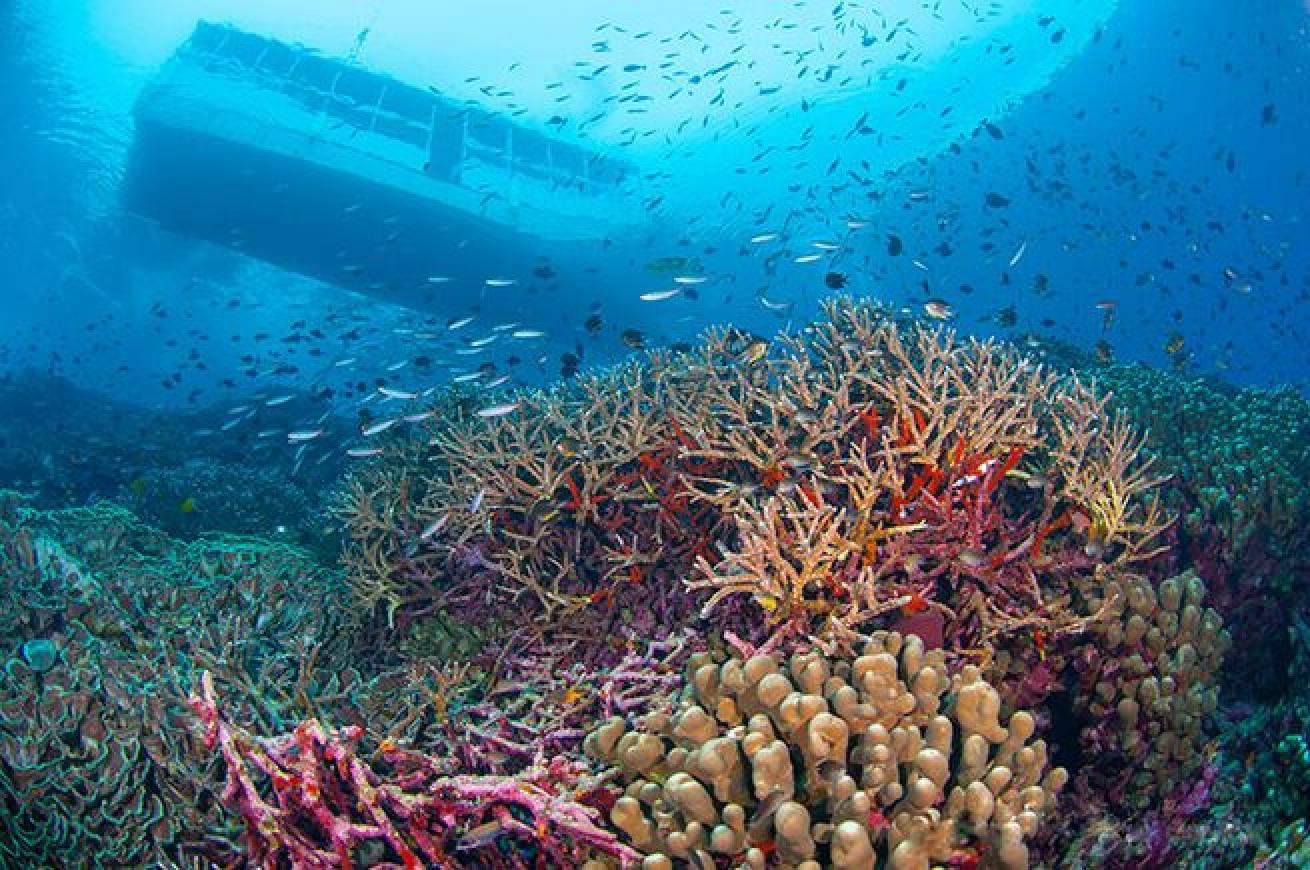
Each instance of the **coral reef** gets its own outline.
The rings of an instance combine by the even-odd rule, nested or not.
[[[547,628],[616,627],[608,616],[640,601],[626,616],[679,624],[736,596],[740,625],[767,623],[774,643],[793,637],[838,638],[903,610],[930,611],[952,648],[989,649],[1018,635],[1038,644],[1084,630],[1097,615],[1082,605],[1111,577],[1128,573],[1153,556],[1165,524],[1150,493],[1158,482],[1139,458],[1140,438],[1089,389],[1028,363],[1013,349],[913,327],[900,328],[873,306],[842,300],[828,306],[827,320],[774,346],[730,331],[709,334],[703,349],[677,356],[665,354],[546,393],[523,396],[513,417],[431,422],[429,430],[352,477],[342,506],[354,540],[348,559],[359,600],[394,615],[421,614],[487,592]]]
[[[1150,435],[1148,450],[1163,466],[1174,472],[1174,484],[1188,493],[1186,524],[1199,528],[1205,521],[1215,524],[1223,539],[1223,556],[1231,566],[1252,547],[1267,547],[1276,559],[1295,557],[1308,542],[1305,524],[1298,519],[1310,508],[1310,496],[1303,483],[1310,475],[1310,403],[1294,391],[1239,390],[1213,381],[1187,379],[1138,366],[1114,366],[1097,373],[1101,385],[1114,392],[1118,404]]]
[[[261,397],[249,397],[244,403],[166,411],[113,400],[87,391],[67,380],[43,372],[30,371],[0,377],[0,481],[30,496],[34,507],[51,509],[108,500],[127,506],[140,518],[170,535],[192,537],[204,531],[263,535],[321,550],[326,556],[339,545],[321,524],[325,496],[341,473],[342,458],[335,452],[302,461],[284,448],[286,431],[295,427],[310,406],[304,395],[270,408]]]
[[[1112,366],[1099,373],[1101,383],[1115,392],[1116,401],[1150,434],[1145,448],[1171,476],[1163,496],[1180,517],[1171,546],[1178,567],[1195,567],[1211,588],[1211,602],[1224,616],[1235,638],[1234,656],[1224,671],[1230,690],[1253,700],[1275,699],[1283,690],[1290,651],[1281,642],[1294,615],[1310,613],[1310,531],[1303,519],[1310,506],[1310,402],[1292,390],[1239,390],[1217,382],[1182,378],[1136,366]]]
[[[857,657],[832,659],[817,651],[795,654],[786,663],[764,654],[717,664],[704,655],[689,662],[687,696],[675,712],[651,714],[643,728],[629,731],[623,719],[610,719],[587,738],[588,752],[617,766],[628,785],[610,817],[647,856],[644,868],[672,868],[674,858],[707,868],[720,859],[741,867],[862,868],[876,865],[909,870],[951,862],[960,865],[986,854],[997,867],[1028,867],[1027,836],[1034,835],[1067,777],[1062,769],[1047,770],[1046,743],[1032,740],[1036,721],[1028,712],[1016,712],[1002,725],[999,695],[972,666],[950,678],[940,650],[926,651],[919,637],[880,632],[870,637]]]
[[[10,658],[0,675],[0,852],[9,864],[73,866],[184,862],[190,856],[229,861],[236,854],[235,829],[217,806],[218,773],[197,750],[184,700],[194,666],[217,668],[244,718],[273,728],[315,699],[330,697],[338,677],[312,669],[313,658],[333,641],[332,579],[302,553],[280,545],[230,538],[208,538],[184,546],[143,525],[121,508],[109,505],[45,513],[23,507],[20,498],[0,493],[0,632]]]
[[[408,868],[475,865],[488,867],[601,866],[600,855],[627,860],[635,854],[595,823],[600,813],[572,798],[574,790],[588,791],[584,767],[560,757],[536,765],[515,777],[450,776],[440,760],[384,742],[380,748],[382,769],[363,760],[357,752],[360,728],[326,729],[314,719],[299,723],[291,734],[258,740],[228,722],[220,713],[211,677],[206,673],[191,703],[205,730],[205,745],[220,750],[228,774],[221,800],[244,820],[246,856],[264,866],[319,867],[388,866]]]
[[[350,536],[343,572],[284,541],[195,533],[209,524],[157,511],[142,493],[204,491],[262,531],[283,507],[310,517],[314,500],[281,499],[275,478],[240,492],[223,452],[160,463],[162,471],[117,494],[165,530],[111,504],[49,511],[0,492],[0,861],[338,866],[1068,866],[1072,867],[1293,866],[1303,856],[1310,658],[1300,511],[1307,462],[1300,399],[1232,393],[1175,376],[1110,365],[1094,385],[1002,343],[970,341],[843,298],[807,329],[769,341],[732,330],[712,330],[701,343],[518,397],[515,412],[480,415],[467,392],[424,397],[436,405],[376,441],[381,455],[353,466],[336,503]],[[1232,447],[1214,415],[1232,420],[1240,446]]]

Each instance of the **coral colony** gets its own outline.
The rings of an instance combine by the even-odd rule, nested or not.
[[[1303,856],[1305,798],[1258,779],[1252,759],[1276,753],[1291,782],[1310,782],[1304,741],[1261,742],[1258,729],[1303,732],[1310,714],[1295,698],[1234,723],[1219,708],[1220,663],[1236,655],[1226,621],[1248,637],[1265,617],[1236,606],[1254,581],[1234,555],[1287,543],[1260,512],[1223,509],[1224,471],[1197,501],[1172,474],[1212,450],[1195,438],[1180,446],[1134,425],[1134,397],[1170,387],[1118,368],[1103,373],[1128,388],[1126,399],[1002,343],[969,341],[843,298],[827,304],[823,321],[772,341],[721,329],[684,352],[654,351],[644,360],[518,398],[514,413],[478,416],[452,394],[415,431],[393,434],[344,484],[336,510],[350,537],[342,570],[323,568],[298,549],[228,535],[182,544],[111,507],[42,513],[7,495],[0,514],[6,635],[23,639],[0,678],[0,790],[4,862],[213,864],[291,867],[871,868],[1220,865],[1232,859],[1293,867]],[[1290,473],[1271,474],[1266,511],[1285,510]],[[1266,436],[1257,455],[1274,471],[1297,467]],[[1309,673],[1306,630],[1287,641],[1287,656]]]

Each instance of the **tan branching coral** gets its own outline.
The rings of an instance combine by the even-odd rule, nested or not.
[[[945,862],[976,862],[983,851],[1000,868],[1028,867],[1026,839],[1035,834],[1067,777],[1062,769],[1047,770],[1046,744],[1032,738],[1036,722],[1028,712],[1015,712],[1002,724],[1000,697],[972,666],[950,678],[940,650],[927,651],[917,637],[879,631],[866,640],[858,656],[830,658],[817,651],[793,654],[785,663],[767,654],[717,663],[704,654],[689,662],[686,697],[674,712],[651,714],[642,729],[630,730],[621,718],[608,721],[586,738],[587,752],[617,768],[628,786],[611,811],[611,820],[646,857],[643,867],[656,870],[684,861],[701,866],[815,868],[886,868],[917,870]]]
[[[830,646],[851,633],[885,625],[899,611],[929,613],[960,646],[988,651],[1021,635],[1037,643],[1083,631],[1101,615],[1089,605],[1111,579],[1127,576],[1154,553],[1165,521],[1151,494],[1158,481],[1140,458],[1141,438],[1090,387],[1034,363],[1011,345],[959,339],[952,332],[899,323],[873,304],[842,299],[828,304],[822,322],[771,342],[730,330],[713,330],[690,353],[663,354],[545,392],[522,395],[516,414],[495,419],[431,420],[415,448],[356,476],[346,508],[355,541],[352,572],[364,603],[428,611],[464,569],[493,572],[492,595],[529,613],[542,627],[579,626],[578,616],[693,590],[706,615],[744,606],[770,627],[775,640],[808,636]]]

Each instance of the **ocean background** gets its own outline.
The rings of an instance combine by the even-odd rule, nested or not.
[[[907,59],[877,43],[864,49],[857,21],[876,34],[876,18],[854,5],[841,17],[808,4],[785,16],[775,10],[637,9],[612,18],[584,3],[526,13],[507,4],[479,16],[400,3],[330,5],[307,16],[294,4],[66,4],[16,3],[6,12],[3,99],[10,122],[3,146],[12,172],[5,186],[6,366],[47,368],[87,387],[164,405],[240,396],[215,384],[253,349],[253,333],[288,334],[291,324],[326,310],[363,306],[380,334],[415,317],[457,318],[438,293],[417,312],[392,310],[163,232],[123,210],[119,194],[133,137],[132,105],[141,89],[202,17],[316,49],[515,117],[532,128],[565,115],[563,134],[633,162],[646,179],[619,231],[641,235],[640,256],[697,256],[712,279],[695,302],[632,306],[653,276],[632,273],[631,285],[559,290],[568,307],[597,303],[616,309],[609,326],[649,330],[657,343],[691,337],[706,324],[729,322],[760,330],[784,325],[754,298],[797,304],[796,322],[813,312],[827,267],[848,274],[850,291],[907,306],[933,296],[952,302],[962,328],[982,334],[1034,334],[1087,347],[1105,337],[1118,357],[1165,365],[1168,334],[1185,336],[1190,369],[1252,384],[1302,383],[1307,362],[1298,330],[1306,304],[1305,200],[1305,10],[1298,3],[1127,6],[1111,3],[999,4],[978,23],[962,3],[880,9],[890,25],[905,18]],[[814,264],[781,263],[768,275],[747,238],[786,225],[798,254],[808,239],[838,239],[843,250]],[[552,359],[585,335],[580,318],[522,294],[506,301],[515,318],[548,331]],[[373,343],[337,347],[330,340],[317,346],[379,370],[405,352]],[[307,366],[295,375],[259,375],[257,388],[314,384]],[[696,31],[660,69],[660,37]],[[587,345],[598,362],[621,355],[612,334]],[[1097,300],[1118,301],[1116,323],[1104,333]],[[684,79],[734,60],[740,64],[697,86]],[[988,318],[1009,305],[1018,319],[1007,329]],[[866,111],[875,135],[846,136]],[[992,189],[1011,199],[1002,211],[983,204]],[[888,234],[904,240],[903,255],[886,256]],[[451,264],[493,275],[495,263]],[[627,93],[655,98],[642,104],[613,102]],[[1012,270],[1006,264],[1022,243],[1027,250]],[[184,379],[165,390],[160,382],[176,372]]]
[[[1287,694],[1298,642],[1308,643],[1303,470],[1310,469],[1310,133],[1310,4],[1301,0],[917,0],[766,3],[380,0],[0,0],[0,485],[35,513],[119,509],[182,546],[229,534],[302,549],[321,571],[337,571],[352,531],[339,506],[359,471],[425,419],[513,416],[521,397],[559,390],[662,349],[689,350],[713,327],[749,343],[803,330],[835,295],[876,302],[887,317],[1011,343],[1037,361],[1080,370],[1122,396],[1181,496],[1170,508],[1224,531],[1206,558],[1198,529],[1177,532],[1169,571],[1214,564],[1230,627],[1239,639],[1279,637],[1229,666],[1223,716],[1254,721],[1307,772],[1304,703]],[[600,195],[476,178],[472,221],[449,235],[408,232],[387,199],[299,187],[279,163],[260,163],[257,134],[223,158],[144,137],[141,112],[178,63],[177,53],[207,21],[432,94],[448,104],[576,148],[623,178]],[[1293,855],[1291,825],[1306,809],[1293,799],[1241,857]],[[33,662],[33,643],[63,624],[34,617],[0,638],[0,660]],[[393,666],[404,639],[380,646],[377,610],[358,666]],[[1083,866],[1181,866],[1179,854],[1155,850],[1151,860],[1091,860]],[[1259,740],[1248,734],[1206,757],[1236,767]],[[1275,490],[1273,467],[1302,489],[1278,490],[1279,510],[1249,507]],[[539,222],[496,223],[530,199]],[[250,103],[256,131],[280,103]],[[77,538],[60,519],[46,529],[51,540]],[[0,849],[0,866],[23,866],[21,850]],[[9,810],[38,793],[8,786]],[[336,136],[342,124],[324,115],[318,134]],[[1184,448],[1162,443],[1187,429]],[[262,719],[270,733],[292,723]]]

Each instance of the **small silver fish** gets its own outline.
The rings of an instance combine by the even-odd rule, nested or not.
[[[321,428],[317,429],[294,431],[288,433],[287,438],[289,443],[294,444],[309,441],[322,436],[326,431]]]
[[[477,416],[484,419],[501,417],[513,412],[519,407],[519,401],[498,404],[480,409],[476,412]]]
[[[381,448],[351,448],[346,451],[348,456],[352,458],[367,458],[379,456],[384,452]]]
[[[676,289],[670,289],[646,292],[640,295],[640,300],[647,302],[655,302],[667,300],[679,295],[682,291]]]
[[[1026,239],[1020,243],[1020,244],[1015,252],[1009,261],[1008,266],[1011,268],[1015,267],[1021,260],[1026,250]]]
[[[380,386],[377,391],[386,398],[389,399],[409,401],[417,398],[417,393]]]
[[[444,514],[427,525],[420,534],[420,540],[426,541],[435,535],[446,524],[449,519],[449,514]]]
[[[399,418],[392,418],[375,423],[368,426],[362,430],[362,436],[369,437],[383,432],[394,426],[399,420]]]
[[[465,851],[483,848],[495,842],[504,831],[499,821],[492,821],[474,827],[458,838],[455,847],[456,851]]]

